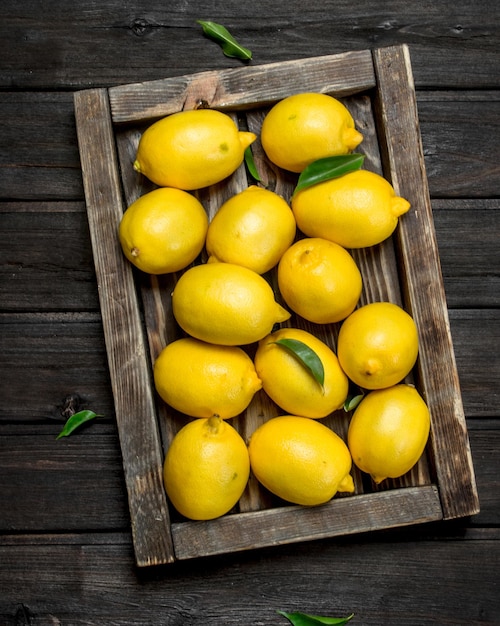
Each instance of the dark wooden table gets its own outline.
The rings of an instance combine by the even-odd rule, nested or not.
[[[293,0],[269,2],[122,1],[2,1],[0,72],[0,305],[1,309],[0,420],[0,626],[25,624],[164,625],[286,624],[278,609],[334,616],[355,613],[353,625],[500,624],[499,576],[500,546],[499,450],[500,446],[500,200],[499,136],[500,118],[500,8],[496,0],[433,2],[373,1],[304,3]],[[73,107],[73,92],[91,87],[103,87],[238,66],[242,62],[224,57],[216,44],[204,38],[195,20],[201,18],[223,23],[253,54],[256,64],[406,43],[410,47],[425,156],[453,338],[482,511],[472,518],[187,561],[163,567],[135,568],[126,494],[85,205]],[[86,407],[106,416],[66,440],[55,440],[67,416]]]

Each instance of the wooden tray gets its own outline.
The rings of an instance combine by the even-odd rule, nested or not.
[[[113,392],[128,495],[137,566],[169,563],[177,560],[466,516],[478,513],[479,505],[454,355],[426,177],[408,48],[401,46],[278,63],[207,72],[144,83],[76,92],[75,111],[88,215]],[[156,119],[180,110],[206,106],[229,112],[240,125],[258,133],[264,114],[271,104],[291,94],[303,91],[323,92],[344,99],[365,139],[358,150],[365,153],[365,168],[384,174],[399,195],[409,199],[413,208],[402,219],[394,236],[379,246],[353,252],[365,280],[361,303],[389,300],[404,306],[416,320],[420,338],[420,356],[411,378],[427,401],[432,415],[431,437],[422,460],[405,477],[376,486],[354,468],[356,494],[336,497],[326,505],[310,508],[289,505],[273,497],[252,479],[236,510],[221,518],[201,523],[182,519],[168,504],[162,481],[163,458],[173,434],[187,421],[158,400],[151,380],[152,363],[164,345],[181,335],[171,315],[170,293],[178,275],[151,277],[136,271],[123,257],[117,238],[117,228],[125,207],[154,186],[131,168],[141,131]],[[211,217],[226,198],[252,183],[243,167],[221,184],[200,191],[198,195]],[[269,165],[258,141],[252,147],[263,185],[289,198],[297,177]],[[246,438],[260,422],[279,412],[260,391],[245,414],[231,421]],[[335,347],[337,325],[315,326],[293,316],[291,324],[310,330]],[[349,416],[340,410],[324,420],[342,436],[346,434]]]

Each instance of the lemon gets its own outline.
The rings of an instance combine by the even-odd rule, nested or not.
[[[321,423],[302,416],[284,415],[270,419],[255,430],[250,439],[249,450],[251,469],[258,481],[274,494],[287,501],[306,506],[316,506],[327,502],[339,491],[354,492],[354,484],[350,472],[352,465],[351,455],[344,441],[330,429]]]
[[[163,274],[177,271],[186,267],[198,256],[203,248],[208,227],[208,217],[201,203],[193,195],[181,190],[167,187],[154,190],[140,197],[127,208],[119,224],[119,238],[122,249],[127,259],[142,271],[152,274]]]
[[[405,474],[417,463],[423,452],[429,435],[430,425],[430,415],[427,405],[414,387],[404,384],[400,384],[389,388],[370,392],[357,407],[351,420],[348,431],[348,444],[354,463],[363,471],[371,475],[375,482],[379,483],[387,477],[397,478]]]
[[[365,389],[379,389],[389,387],[402,381],[412,369],[416,361],[418,353],[418,335],[415,323],[411,316],[398,305],[387,302],[375,302],[361,307],[352,313],[343,323],[340,329],[337,344],[337,354],[343,370],[354,383]]]
[[[244,491],[249,477],[249,456],[246,444],[237,431],[226,421],[216,416],[208,418],[200,418],[188,423],[175,435],[165,457],[163,475],[166,492],[171,502],[178,512],[188,518],[195,520],[203,520],[214,519],[230,511],[237,503]]]
[[[295,219],[288,203],[275,192],[252,185],[229,199],[221,206],[209,225],[206,241],[206,246],[209,257],[209,262],[220,261],[242,265],[260,274],[267,272],[276,265],[285,251],[293,242],[296,231]]]
[[[154,378],[155,386],[161,398],[173,408],[189,416],[201,418],[217,415],[224,419],[237,416],[247,408],[256,392],[261,388],[262,384],[256,373],[252,359],[239,347],[209,344],[192,338],[182,338],[167,345],[160,353],[154,364]]]
[[[350,253],[339,245],[319,237],[302,239],[293,244],[283,255],[278,266],[278,286],[285,303],[296,313],[309,321],[320,324],[333,323],[345,319],[355,308],[362,292],[362,279],[360,271]]]
[[[134,168],[159,186],[170,186],[186,190],[199,189],[216,183],[226,178],[238,168],[244,159],[244,150],[257,138],[254,133],[240,131],[229,116],[221,112],[208,109],[200,109],[175,113],[156,122],[146,129],[139,141]]]
[[[254,358],[256,371],[268,396],[286,412],[312,418],[322,418],[343,406],[348,394],[348,379],[342,370],[335,354],[323,341],[306,331],[295,328],[283,328],[269,335],[260,341]],[[301,362],[285,348],[276,343],[284,339],[291,339],[300,341],[313,351],[320,358],[324,371],[324,382],[322,386]]]
[[[361,133],[356,130],[354,121],[348,109],[337,99],[325,94],[315,93],[300,93],[288,97],[275,104],[264,118],[261,130],[261,139],[262,145],[270,161],[282,168],[294,172],[300,172],[313,161],[323,157],[346,154],[355,148],[363,139]]]
[[[292,198],[292,207],[298,226],[303,233],[311,237],[322,237],[348,248],[356,248],[369,247],[382,242],[392,234],[397,226],[399,217],[409,210],[410,204],[406,199],[396,195],[393,187],[386,179],[375,173],[365,170],[358,170],[298,191]]]
[[[173,314],[177,322],[186,333],[200,340],[221,345],[246,345],[260,340],[271,331],[275,323],[285,321],[291,314],[276,302],[273,290],[263,277],[252,270],[239,265],[221,262],[201,265],[190,268],[181,276],[172,293]]]

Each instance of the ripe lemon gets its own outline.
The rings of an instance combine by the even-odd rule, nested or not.
[[[311,237],[323,237],[347,248],[359,248],[373,246],[387,239],[394,231],[398,223],[398,218],[409,210],[410,204],[407,200],[396,195],[392,185],[380,175],[366,170],[358,170],[304,189],[296,193],[292,199],[292,207],[298,226],[303,233]]]
[[[249,453],[252,472],[260,483],[277,496],[292,503],[308,506],[320,505],[329,501],[338,491],[354,492],[354,484],[350,472],[352,465],[351,455],[344,441],[330,429],[321,423],[302,416],[285,415],[269,419],[250,436]]]
[[[119,238],[122,249],[127,259],[142,271],[152,274],[163,274],[177,271],[186,267],[199,255],[204,245],[208,224],[208,217],[201,203],[193,195],[181,190],[167,187],[154,190],[140,197],[127,208],[119,224]]]
[[[262,145],[269,159],[283,169],[298,173],[313,161],[323,157],[346,154],[355,148],[363,139],[361,133],[356,130],[354,120],[346,107],[338,100],[326,94],[314,93],[300,93],[288,97],[275,104],[264,118],[261,130],[261,139]]]
[[[416,361],[418,353],[418,335],[415,323],[411,316],[400,307],[390,302],[376,302],[361,307],[352,313],[343,323],[340,329],[337,344],[337,354],[343,370],[354,383],[365,389],[379,389],[389,387],[402,381],[412,369]]]
[[[197,419],[185,425],[175,436],[166,454],[163,473],[166,492],[170,500],[179,513],[192,520],[204,520],[213,519],[225,514],[233,508],[243,493],[249,478],[249,456],[246,444],[234,427],[220,418],[214,417]]]
[[[388,477],[397,478],[408,472],[416,463],[422,455],[429,435],[430,425],[430,415],[427,405],[414,387],[401,384],[389,388],[370,392],[357,407],[350,423],[348,433],[348,444],[354,463],[363,471],[371,475],[377,484]]]
[[[191,338],[182,338],[167,345],[160,353],[154,364],[154,380],[156,389],[163,400],[172,407],[189,416],[201,418],[217,415],[224,419],[237,416],[247,408],[256,392],[261,388],[262,384],[256,373],[253,361],[241,348],[230,346],[221,346],[210,344]]]
[[[303,330],[295,328],[283,328],[269,335],[260,341],[254,358],[255,367],[264,389],[271,399],[285,411],[310,418],[323,418],[341,407],[347,398],[349,381],[342,370],[335,354],[325,343],[313,335]],[[275,342],[285,339],[291,339],[300,341],[313,351],[321,360],[324,371],[324,382],[322,386],[301,362],[285,348]]]
[[[279,195],[269,190],[253,185],[229,199],[221,206],[209,225],[206,241],[206,246],[209,257],[209,262],[220,261],[242,265],[260,274],[267,272],[276,265],[285,251],[293,242],[296,231],[295,219],[288,203]]]
[[[207,109],[177,112],[156,122],[146,129],[140,138],[134,168],[158,185],[175,187],[186,190],[199,189],[216,183],[226,178],[236,170],[244,160],[244,150],[257,138],[254,133],[239,131],[232,119],[227,115],[218,111]]]
[[[172,293],[173,314],[177,322],[186,333],[200,340],[221,345],[246,345],[260,340],[271,331],[275,323],[285,321],[291,314],[275,301],[273,290],[263,277],[249,269],[235,264],[225,263],[201,264],[189,269],[181,276]]]
[[[296,313],[305,319],[318,324],[334,323],[345,319],[355,308],[362,292],[362,279],[360,271],[350,253],[339,245],[322,238],[317,237],[301,239],[294,244],[283,254],[278,266],[278,286],[285,303]]]

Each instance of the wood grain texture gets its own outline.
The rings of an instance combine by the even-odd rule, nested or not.
[[[78,121],[78,138],[81,146],[83,179],[86,192],[87,208],[97,276],[116,415],[119,428],[137,563],[142,566],[171,561],[173,556],[169,527],[169,517],[162,477],[162,458],[155,413],[155,408],[145,344],[131,266],[125,260],[116,235],[116,231],[123,209],[117,171],[115,150],[109,114],[109,106],[106,90],[90,90],[75,94],[75,114]]]
[[[419,333],[419,355],[417,365],[420,386],[431,413],[431,429],[432,459],[437,474],[445,519],[473,514],[479,510],[479,506],[456,365],[449,325],[448,313],[440,265],[424,162],[409,53],[406,47],[395,49],[391,48],[374,51],[375,68],[380,87],[377,100],[378,113],[382,122],[381,149],[386,159],[386,177],[392,182],[397,194],[407,198],[412,206],[411,211],[400,222],[396,236],[401,252],[405,304],[416,323]]]
[[[459,528],[444,535],[441,541],[405,529],[392,536],[372,534],[365,537],[336,539],[274,547],[269,549],[195,561],[179,562],[168,567],[138,572],[130,567],[131,553],[128,537],[120,534],[98,535],[26,537],[4,537],[0,544],[0,558],[4,566],[0,571],[0,620],[9,626],[21,623],[22,609],[42,624],[69,623],[81,626],[97,626],[104,623],[124,626],[162,623],[177,626],[245,626],[286,624],[277,614],[276,610],[301,611],[323,615],[340,616],[355,612],[354,623],[382,626],[410,626],[447,623],[492,626],[497,625],[500,600],[496,592],[500,555],[498,530],[493,529],[464,537]],[[440,573],[437,581],[429,580],[432,572]],[[29,570],[23,571],[23,563],[30,563]],[[17,582],[22,575],[22,588]],[[426,565],[422,568],[422,554]]]

